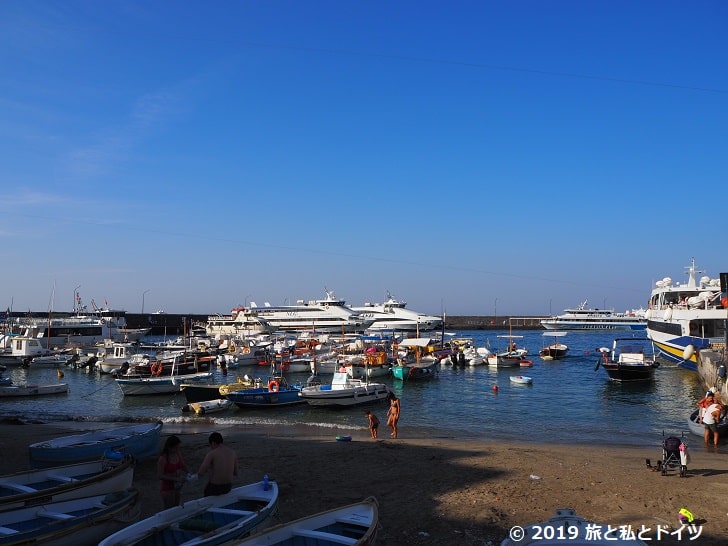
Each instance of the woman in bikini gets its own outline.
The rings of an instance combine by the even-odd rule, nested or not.
[[[161,481],[160,490],[164,509],[170,508],[181,504],[181,490],[187,478],[187,468],[179,448],[181,441],[177,436],[172,435],[167,438],[157,463],[157,470],[158,476]]]
[[[391,430],[390,436],[396,439],[398,434],[397,426],[400,415],[400,401],[393,392],[389,392],[388,398],[390,402],[390,406],[387,415],[388,416],[387,423]]]

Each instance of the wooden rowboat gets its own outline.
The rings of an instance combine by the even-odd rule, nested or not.
[[[371,545],[375,543],[378,527],[378,503],[374,497],[369,497],[364,501],[314,515],[276,526],[242,540],[231,542],[229,546],[293,546],[301,544],[308,546],[327,546],[335,544],[339,545],[360,546]]]
[[[156,423],[147,423],[103,430],[98,430],[76,435],[64,436],[42,442],[34,443],[29,446],[30,463],[33,468],[40,468],[68,464],[99,459],[109,452],[123,453],[139,459],[158,454],[159,449],[160,435],[163,424],[161,421]]]
[[[138,492],[133,489],[102,495],[98,495],[22,508],[0,512],[0,546],[16,546],[34,544],[46,546],[59,546],[95,544],[105,537],[137,520],[141,512],[138,502]]]
[[[102,459],[96,461],[56,467],[48,469],[26,471],[0,476],[0,512],[23,507],[110,493],[127,489],[132,486],[134,468],[132,459],[128,457],[117,461]]]
[[[262,481],[232,489],[229,493],[217,496],[211,496],[189,501],[180,506],[176,506],[160,512],[113,534],[100,542],[98,546],[131,546],[136,545],[153,546],[171,545],[180,546],[203,545],[218,545],[244,536],[263,523],[277,511],[278,503],[278,487],[274,480],[266,483]]]

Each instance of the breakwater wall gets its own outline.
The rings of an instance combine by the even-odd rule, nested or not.
[[[546,317],[538,316],[523,317],[493,316],[446,316],[445,328],[452,330],[501,330],[511,328],[515,330],[526,330],[541,329],[540,320]],[[209,315],[181,314],[142,314],[126,313],[127,323],[130,328],[152,328],[151,335],[178,335],[184,333],[184,325],[186,320],[188,329],[191,323],[205,324]]]
[[[127,313],[126,318],[128,328],[151,328],[150,334],[159,336],[164,335],[181,335],[188,331],[192,324],[206,324],[208,314],[140,313]],[[544,316],[528,316],[522,317],[500,316],[454,316],[446,316],[445,329],[450,330],[501,330],[511,328],[515,330],[527,330],[542,329],[540,321]],[[48,313],[39,312],[21,313],[14,312],[10,314],[13,318],[22,316],[47,317]],[[53,317],[70,316],[72,313],[54,312]]]

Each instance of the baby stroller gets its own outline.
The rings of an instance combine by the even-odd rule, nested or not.
[[[663,476],[667,475],[668,471],[678,469],[680,477],[684,477],[687,473],[687,465],[689,456],[686,443],[682,439],[675,436],[669,436],[662,441],[662,460],[657,462],[657,467]]]

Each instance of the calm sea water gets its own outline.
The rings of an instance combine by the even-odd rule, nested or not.
[[[689,436],[686,420],[703,391],[696,373],[673,367],[659,367],[653,383],[624,385],[609,381],[603,369],[595,370],[597,347],[610,346],[618,333],[570,333],[561,340],[569,346],[569,354],[564,360],[545,362],[538,357],[539,349],[553,338],[543,338],[543,330],[520,332],[519,344],[528,348],[533,368],[491,370],[488,366],[466,367],[443,366],[437,378],[421,382],[401,382],[392,378],[379,378],[391,386],[401,400],[400,437],[427,436],[562,443],[615,444],[659,447],[664,434],[685,434],[688,440],[697,443],[700,438]],[[71,368],[63,370],[70,389],[69,394],[31,399],[0,399],[1,416],[50,421],[163,421],[170,424],[187,423],[230,425],[308,425],[316,435],[328,429],[337,434],[367,428],[362,407],[339,409],[313,408],[305,404],[291,407],[256,410],[235,408],[225,412],[200,417],[181,412],[186,400],[182,394],[124,397],[111,376]],[[58,381],[55,370],[30,370],[7,368],[15,382],[48,383]],[[478,346],[504,347],[506,340],[496,337],[509,332],[460,331],[457,335],[473,338]],[[248,366],[230,370],[226,376],[216,372],[218,382],[235,382],[237,375],[266,376],[266,370]],[[519,374],[533,377],[533,385],[518,385],[510,382],[509,376]],[[305,383],[307,374],[291,374],[288,381]],[[382,418],[386,412],[386,405],[369,407]]]

